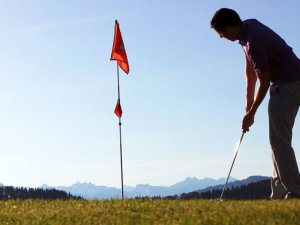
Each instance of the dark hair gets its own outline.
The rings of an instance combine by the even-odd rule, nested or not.
[[[225,29],[225,27],[230,27],[240,25],[242,22],[238,13],[231,9],[227,8],[222,8],[217,11],[216,12],[213,17],[210,24],[211,24],[211,27],[217,31],[224,31]]]

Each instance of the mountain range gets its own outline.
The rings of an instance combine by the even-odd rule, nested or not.
[[[124,186],[124,194],[126,198],[143,197],[147,196],[151,197],[158,196],[164,197],[166,196],[179,195],[183,193],[188,193],[194,191],[205,191],[217,189],[222,189],[225,182],[225,178],[216,179],[208,178],[201,179],[189,177],[182,181],[169,186],[154,186],[147,184],[139,184],[134,187],[130,186]],[[56,187],[45,185],[41,186],[41,188],[46,189],[52,188],[65,191],[73,195],[82,197],[89,200],[92,199],[105,199],[120,198],[121,194],[121,190],[118,188],[103,186],[98,186],[94,184],[90,183],[82,183],[78,182],[70,186],[56,186]],[[265,179],[269,179],[269,177],[257,176],[251,176],[246,179],[240,180],[231,177],[229,180],[228,187],[235,187],[259,181]]]
[[[264,180],[271,179],[271,177],[263,176],[251,176],[247,178],[246,179],[233,181],[228,183],[227,188],[232,188],[239,187],[245,185],[247,185],[251,183],[255,183]],[[224,185],[217,185],[215,186],[210,186],[206,188],[198,190],[198,192],[205,192],[215,190],[223,189]]]

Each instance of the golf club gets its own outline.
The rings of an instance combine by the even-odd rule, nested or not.
[[[244,129],[242,133],[242,134],[237,146],[234,157],[233,161],[231,165],[229,173],[224,186],[221,194],[220,199],[222,202],[223,195],[226,189],[228,181],[229,178],[234,164],[236,158],[239,151],[242,140],[245,133]]]

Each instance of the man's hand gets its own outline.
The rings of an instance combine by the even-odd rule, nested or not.
[[[250,111],[250,112],[247,113],[244,117],[242,123],[242,128],[244,132],[250,131],[249,130],[249,129],[254,122],[254,118],[255,114]]]

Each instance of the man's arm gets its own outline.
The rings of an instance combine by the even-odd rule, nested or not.
[[[246,113],[250,110],[254,101],[255,87],[257,79],[256,73],[255,72],[249,60],[245,53],[246,63],[246,100],[246,108],[245,106]]]
[[[264,73],[258,73],[256,74],[259,81],[259,86],[255,96],[255,99],[251,107],[244,117],[242,123],[242,129],[245,131],[249,131],[249,127],[254,123],[254,117],[257,110],[260,105],[265,97],[267,92],[270,85],[270,77],[268,72]]]

